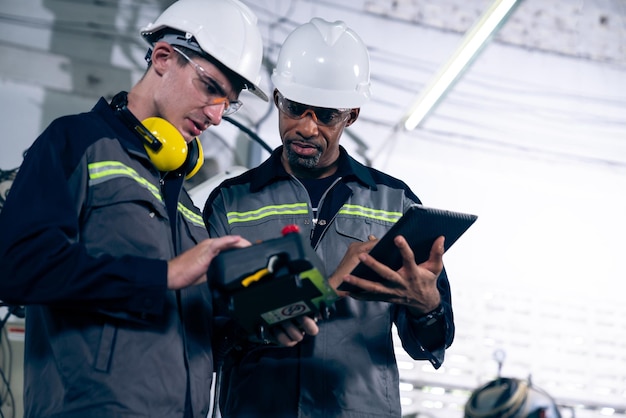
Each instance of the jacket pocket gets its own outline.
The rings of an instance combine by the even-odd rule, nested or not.
[[[338,235],[346,238],[350,238],[354,241],[358,241],[363,242],[367,241],[369,236],[373,235],[377,238],[381,238],[391,226],[392,222],[388,222],[373,220],[368,218],[337,216],[335,223],[335,230]]]

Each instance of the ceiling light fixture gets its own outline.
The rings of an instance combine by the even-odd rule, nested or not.
[[[402,118],[401,123],[406,130],[412,130],[416,128],[436,105],[495,32],[506,20],[514,8],[521,0],[495,0],[475,24],[469,29],[460,45],[448,61],[439,71],[428,86],[424,89],[410,109]]]

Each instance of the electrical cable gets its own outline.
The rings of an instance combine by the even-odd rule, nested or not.
[[[245,133],[256,142],[260,145],[268,152],[271,154],[273,150],[262,138],[250,129],[245,126],[244,125],[228,116],[224,116],[222,119],[227,121],[235,126]]]
[[[12,369],[12,349],[8,339],[8,333],[4,326],[13,312],[21,307],[14,306],[9,308],[5,316],[0,321],[0,335],[4,338],[0,341],[0,345],[2,348],[2,368],[0,368],[0,379],[5,389],[2,393],[0,400],[0,418],[6,418],[1,408],[8,399],[11,410],[11,417],[15,418],[16,413],[15,400],[10,384]],[[8,348],[8,354],[6,357],[5,354],[4,347],[5,341]],[[8,373],[5,373],[5,369],[8,369]],[[8,365],[4,360],[8,360]]]

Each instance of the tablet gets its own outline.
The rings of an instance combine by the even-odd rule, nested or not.
[[[445,236],[444,252],[448,250],[465,232],[477,219],[476,215],[427,207],[415,203],[403,215],[369,252],[371,256],[394,270],[398,270],[402,265],[402,258],[399,250],[393,242],[395,237],[399,235],[403,235],[414,252],[416,264],[420,264],[428,259],[432,245],[439,236]],[[380,276],[362,262],[350,273],[355,276],[373,281],[383,281]],[[344,282],[337,289],[357,293],[363,289],[361,289],[348,283]]]

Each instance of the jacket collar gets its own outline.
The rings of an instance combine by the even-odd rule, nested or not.
[[[93,108],[93,111],[102,117],[114,130],[116,135],[116,139],[122,143],[124,147],[141,156],[148,159],[148,156],[144,148],[142,140],[137,135],[133,133],[131,128],[127,126],[103,97],[102,96]]]
[[[254,170],[254,175],[252,176],[250,188],[252,193],[257,192],[272,183],[277,181],[292,178],[283,166],[281,160],[281,156],[284,146],[280,146],[274,150],[269,158]],[[338,169],[337,173],[342,179],[342,181],[355,180],[374,190],[378,189],[367,167],[360,163],[350,156],[344,148],[340,145],[340,152]]]

